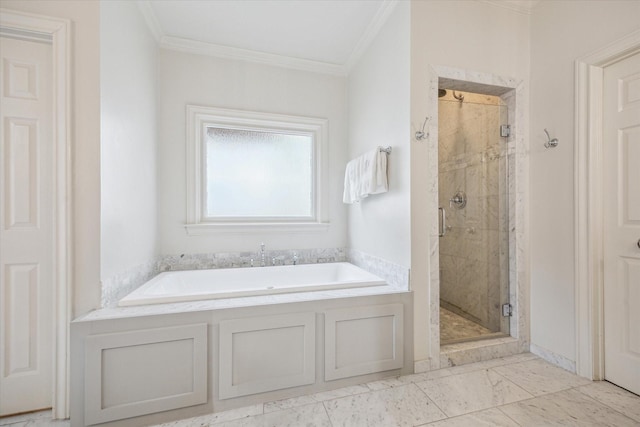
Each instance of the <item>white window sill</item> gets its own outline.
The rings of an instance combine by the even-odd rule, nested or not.
[[[268,232],[322,232],[328,230],[330,224],[327,222],[320,223],[316,222],[293,222],[291,223],[211,223],[185,224],[185,228],[187,235],[203,235],[221,233],[245,233]]]

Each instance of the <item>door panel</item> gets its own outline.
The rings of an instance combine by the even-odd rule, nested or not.
[[[52,398],[53,278],[53,201],[52,96],[52,48],[50,44],[0,37],[0,141],[0,379],[0,416],[51,407]]]
[[[605,379],[636,393],[640,393],[640,249],[639,245],[640,237],[640,53],[607,67],[604,71],[604,137],[603,142],[604,178],[604,279]]]

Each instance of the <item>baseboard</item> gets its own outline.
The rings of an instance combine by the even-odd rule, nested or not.
[[[573,373],[576,373],[576,362],[569,359],[565,357],[546,349],[531,343],[530,346],[530,352],[553,364],[557,366]]]

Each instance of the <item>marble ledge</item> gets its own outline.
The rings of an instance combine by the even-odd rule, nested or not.
[[[74,320],[73,323],[87,322],[112,319],[149,316],[165,314],[170,314],[228,309],[235,308],[322,300],[392,294],[410,292],[406,286],[383,285],[379,286],[322,291],[304,292],[219,299],[163,304],[158,304],[123,307],[109,307],[96,310],[81,316]]]
[[[502,338],[497,338],[445,345],[441,347],[440,360],[440,368],[443,368],[484,361],[508,356],[512,356],[523,352],[518,339],[511,337],[504,337]]]

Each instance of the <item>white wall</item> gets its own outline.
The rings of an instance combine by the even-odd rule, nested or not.
[[[509,9],[479,1],[412,1],[411,6],[411,130],[412,134],[422,126],[425,116],[429,115],[430,93],[429,81],[432,66],[447,66],[472,71],[509,77],[528,82],[529,74],[529,16]],[[430,234],[437,222],[437,206],[431,206],[429,195],[431,190],[427,186],[430,173],[428,151],[429,144],[438,143],[431,139],[422,141],[413,141],[411,147],[411,213],[412,221],[411,266],[411,285],[414,292],[414,311],[415,321],[414,338],[415,360],[425,360],[431,351],[429,339],[430,306],[439,302],[430,300],[429,283]],[[525,119],[519,126],[526,132],[528,124]],[[437,127],[433,120],[429,125]]]
[[[105,279],[153,260],[157,251],[156,155],[157,147],[157,46],[135,2],[125,1],[100,2],[101,99],[101,279]]]
[[[348,82],[349,126],[349,158],[354,158],[377,146],[391,146],[393,150],[388,159],[389,193],[371,196],[349,206],[349,220],[348,225],[349,247],[408,267],[410,263],[411,238],[410,219],[410,139],[409,135],[410,63],[410,3],[400,1],[384,26],[349,75]]]
[[[346,136],[346,79],[341,77],[184,53],[162,49],[160,53],[160,126],[158,169],[159,175],[159,205],[160,253],[167,254],[256,251],[261,241],[265,242],[267,249],[333,248],[346,246],[346,209],[342,203],[343,172],[347,157]],[[185,108],[189,104],[323,118],[329,119],[329,230],[320,232],[290,233],[219,233],[215,235],[187,236],[184,226],[186,219],[185,148]]]
[[[537,3],[532,16],[531,31],[531,283],[531,343],[571,361],[576,361],[574,257],[574,146],[580,141],[574,141],[574,61],[640,28],[640,1],[554,1]],[[561,142],[557,148],[548,151],[542,147],[545,140],[544,127]]]
[[[99,3],[90,1],[3,0],[1,7],[9,9],[72,20],[72,101],[71,134],[73,149],[72,158],[73,191],[72,228],[74,258],[72,266],[74,286],[72,316],[77,316],[98,307],[100,303],[100,129],[100,100],[99,63],[100,59],[99,26]]]

